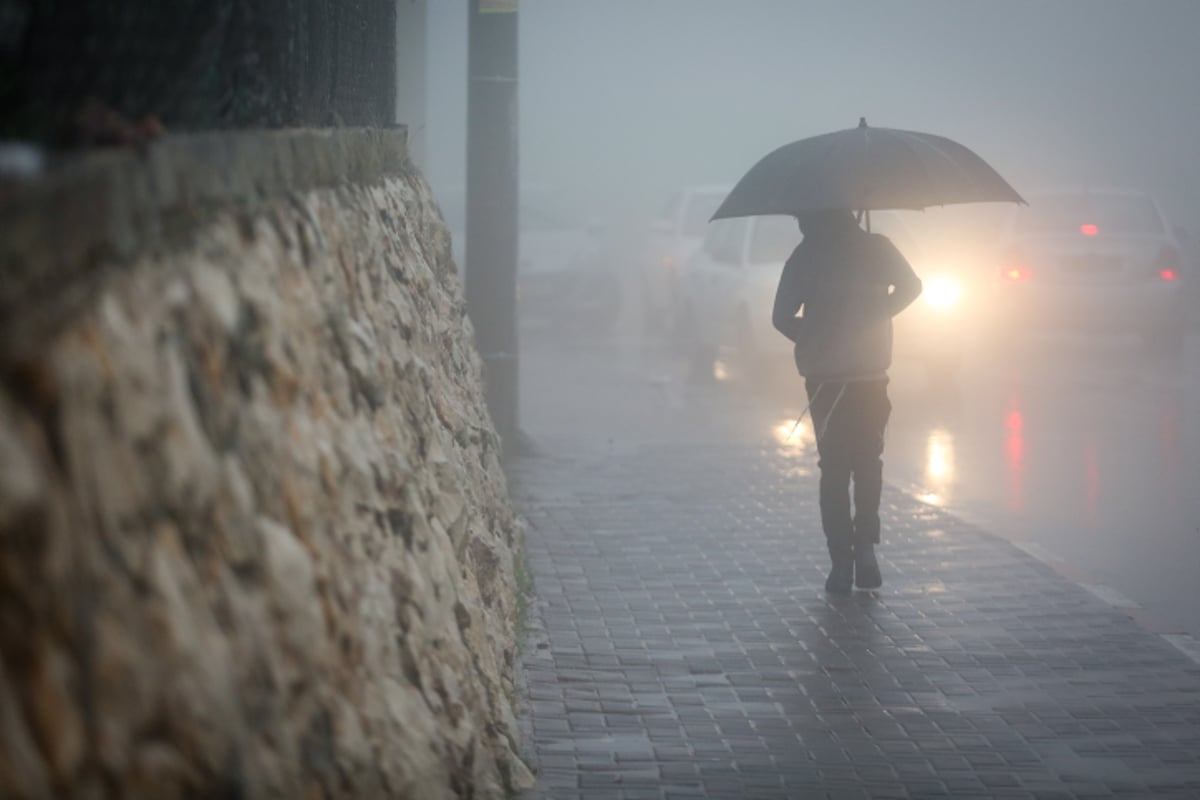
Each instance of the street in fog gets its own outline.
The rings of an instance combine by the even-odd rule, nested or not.
[[[582,797],[620,786],[621,796],[808,797],[864,788],[863,796],[1043,796],[1191,796],[1196,784],[1196,663],[1200,661],[1200,313],[1197,106],[1185,102],[1195,70],[1196,3],[915,3],[676,2],[591,4],[523,3],[516,285],[520,346],[484,353],[485,369],[518,365],[520,447],[512,484],[527,520],[538,616],[528,658],[536,749],[546,755],[543,796]],[[428,171],[452,231],[462,229],[460,143],[432,136]],[[447,90],[430,107],[430,131],[453,133],[463,105]],[[443,60],[453,62],[454,20],[434,18]],[[489,269],[491,250],[475,249],[476,269]]]
[[[1147,358],[1127,343],[1062,339],[1019,353],[1014,364],[981,366],[962,375],[958,392],[942,397],[897,370],[885,476],[933,504],[940,505],[1024,546],[1080,583],[1099,586],[1100,594],[1120,606],[1131,600],[1143,608],[1134,615],[1158,632],[1200,634],[1200,586],[1195,578],[1200,559],[1200,505],[1195,478],[1200,474],[1200,430],[1195,422],[1200,405],[1196,348],[1192,347],[1184,367]]]
[[[1200,496],[1196,491],[1200,457],[1200,337],[1191,336],[1181,359],[1147,356],[1135,342],[1119,338],[1097,341],[1068,336],[1035,338],[1009,352],[1007,358],[969,365],[950,386],[930,383],[919,363],[898,358],[891,373],[892,412],[884,458],[884,478],[890,485],[1013,542],[1157,632],[1200,635],[1200,584],[1194,578],[1200,559]],[[816,457],[809,420],[793,425],[804,405],[802,384],[788,360],[779,360],[766,375],[739,372],[736,353],[727,353],[716,363],[717,380],[710,385],[692,385],[679,349],[641,335],[628,307],[611,337],[575,332],[555,337],[536,323],[525,324],[522,343],[528,370],[552,368],[566,382],[601,385],[614,379],[628,383],[646,413],[631,417],[603,407],[574,408],[561,396],[524,395],[522,415],[542,435],[558,430],[618,451],[656,445],[662,435],[657,427],[683,419],[696,443],[733,436],[747,443],[763,440],[793,453],[808,466],[805,491],[816,491]],[[820,537],[819,529],[796,534]]]
[[[751,439],[776,430],[804,408],[802,382],[784,357],[767,385],[738,374],[736,351],[717,367],[727,378],[701,389],[687,384],[686,347],[642,335],[644,290],[634,273],[669,264],[676,274],[675,298],[701,273],[685,257],[710,227],[703,212],[686,247],[596,256],[585,235],[616,238],[657,223],[672,194],[729,184],[774,146],[812,134],[851,126],[863,114],[875,125],[930,130],[972,145],[1030,199],[1031,220],[1053,219],[1037,189],[1104,186],[1146,194],[1162,211],[1151,245],[1143,245],[1147,267],[1187,289],[1187,307],[1197,305],[1197,108],[1183,101],[1194,66],[1195,4],[1162,1],[1151,14],[1134,5],[1090,3],[964,4],[931,0],[921,4],[822,7],[788,3],[524,4],[522,17],[521,152],[521,280],[585,276],[584,305],[560,304],[559,317],[577,320],[570,334],[528,319],[521,341],[522,364],[558,353],[562,372],[588,381],[612,367],[635,372],[645,389],[646,419],[622,419],[603,407],[581,420],[556,397],[523,394],[521,418],[541,429],[585,425],[609,432],[614,446],[641,447],[657,440],[652,408],[675,415],[705,392],[730,405],[717,422],[700,415],[693,424],[698,438],[728,429]],[[1157,318],[1135,307],[1139,289],[1105,322],[1057,339],[1033,339],[998,359],[972,345],[963,354],[965,366],[952,384],[931,388],[920,365],[898,355],[889,386],[893,410],[884,457],[886,481],[1013,541],[1132,614],[1154,631],[1200,633],[1200,500],[1200,349],[1194,312],[1182,357],[1145,352],[1136,339],[1093,335],[1112,324]],[[959,266],[953,277],[987,287],[966,309],[971,316],[988,307],[1006,248],[995,246],[1008,209],[986,204],[901,215],[930,262],[913,265],[928,280],[930,264]],[[460,12],[446,6],[430,18],[443,84],[430,98],[429,175],[459,232],[465,69]],[[608,273],[621,273],[625,300],[613,337],[607,340]],[[1096,232],[1095,218],[1072,220],[1081,242]],[[745,312],[769,327],[769,296]],[[846,62],[835,81],[815,80],[840,58]],[[913,306],[896,323],[920,318],[923,307]],[[707,332],[713,320],[695,319],[693,331]],[[729,56],[754,52],[731,70]],[[952,327],[929,339],[956,340]],[[803,425],[787,447],[808,436]]]
[[[786,358],[766,375],[744,375],[735,353],[722,353],[710,382],[692,382],[680,352],[622,319],[608,337],[584,326],[548,327],[528,320],[522,330],[522,424],[529,445],[511,484],[527,514],[538,618],[524,664],[531,681],[533,741],[544,756],[540,797],[590,797],[620,784],[636,796],[754,797],[834,796],[830,786],[898,796],[1022,796],[1191,796],[1196,778],[1195,639],[1153,632],[1191,630],[1200,598],[1187,572],[1197,563],[1194,426],[1197,385],[1196,337],[1189,339],[1185,375],[1124,348],[1041,343],[1007,369],[988,364],[964,374],[960,392],[931,388],[913,364],[897,361],[892,371],[893,418],[884,459],[882,589],[840,597],[823,590],[825,545],[817,503],[818,461],[808,419],[790,436],[801,407],[800,384]]]

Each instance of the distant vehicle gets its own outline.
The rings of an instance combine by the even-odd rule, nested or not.
[[[574,219],[558,210],[544,192],[522,193],[518,214],[517,309],[521,323],[539,327],[578,328],[596,332],[605,332],[617,321],[622,301],[620,282],[604,252],[603,230],[596,224]],[[466,227],[464,198],[461,192],[450,192],[439,200],[451,237],[453,255],[461,273],[464,268]]]
[[[680,330],[684,288],[682,278],[684,264],[699,247],[705,236],[709,220],[732,186],[715,184],[684,187],[673,194],[652,225],[636,265],[639,276],[645,331],[653,333],[678,334]]]
[[[771,315],[776,290],[783,265],[801,239],[795,218],[788,216],[767,216],[713,221],[701,246],[685,266],[685,316],[693,371],[709,374],[720,349],[733,349],[740,364],[752,371],[772,367],[792,354],[792,344],[772,326]],[[969,342],[970,316],[966,313],[974,285],[959,269],[931,269],[922,251],[897,214],[877,211],[871,213],[872,230],[887,235],[913,266],[925,285],[921,299],[894,319],[894,350],[897,358],[919,360],[934,380],[952,379]]]
[[[622,299],[620,280],[606,255],[608,246],[604,239],[604,229],[597,223],[584,223],[537,206],[523,204],[519,213],[518,307],[522,321],[565,329],[569,328],[596,333],[605,332],[614,325],[619,315]]]
[[[898,248],[922,280],[922,293],[915,303],[894,318],[894,356],[899,370],[913,362],[923,368],[931,384],[947,384],[956,379],[965,355],[978,344],[978,336],[985,332],[979,321],[980,309],[985,305],[986,276],[974,262],[975,247],[970,252],[936,253],[924,244],[934,244],[930,240],[917,238],[904,223],[900,214],[884,211],[872,211],[871,229],[888,237]]]
[[[995,297],[997,335],[1012,337],[1025,332],[1050,331],[1137,335],[1153,349],[1174,353],[1182,347],[1186,321],[1184,296],[1186,277],[1180,243],[1154,198],[1145,192],[1126,189],[1066,188],[1025,193],[1030,205],[1013,211],[1003,229]]]

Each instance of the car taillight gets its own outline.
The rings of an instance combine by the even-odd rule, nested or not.
[[[1020,250],[1014,248],[1006,254],[1001,270],[1001,274],[1003,278],[1009,281],[1019,282],[1028,281],[1031,277],[1031,272],[1026,263],[1024,255]]]
[[[1088,236],[1090,237],[1098,235],[1098,226],[1094,224],[1082,224],[1080,227],[1080,231],[1084,236]]]
[[[1180,278],[1182,261],[1179,252],[1173,247],[1165,244],[1154,261],[1154,269],[1161,280],[1168,281],[1174,281]]]

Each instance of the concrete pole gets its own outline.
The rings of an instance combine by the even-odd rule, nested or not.
[[[506,453],[510,455],[518,448],[518,344],[516,320],[516,288],[518,248],[517,0],[470,0],[469,29],[465,289],[468,312],[475,330],[476,343],[485,365],[486,400]]]

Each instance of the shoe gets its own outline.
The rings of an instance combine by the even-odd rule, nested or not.
[[[849,556],[833,559],[831,570],[825,583],[826,592],[837,594],[851,594],[853,586],[855,561]]]
[[[874,550],[874,543],[856,544],[853,560],[855,583],[858,588],[868,590],[881,588],[882,579],[878,562]]]

